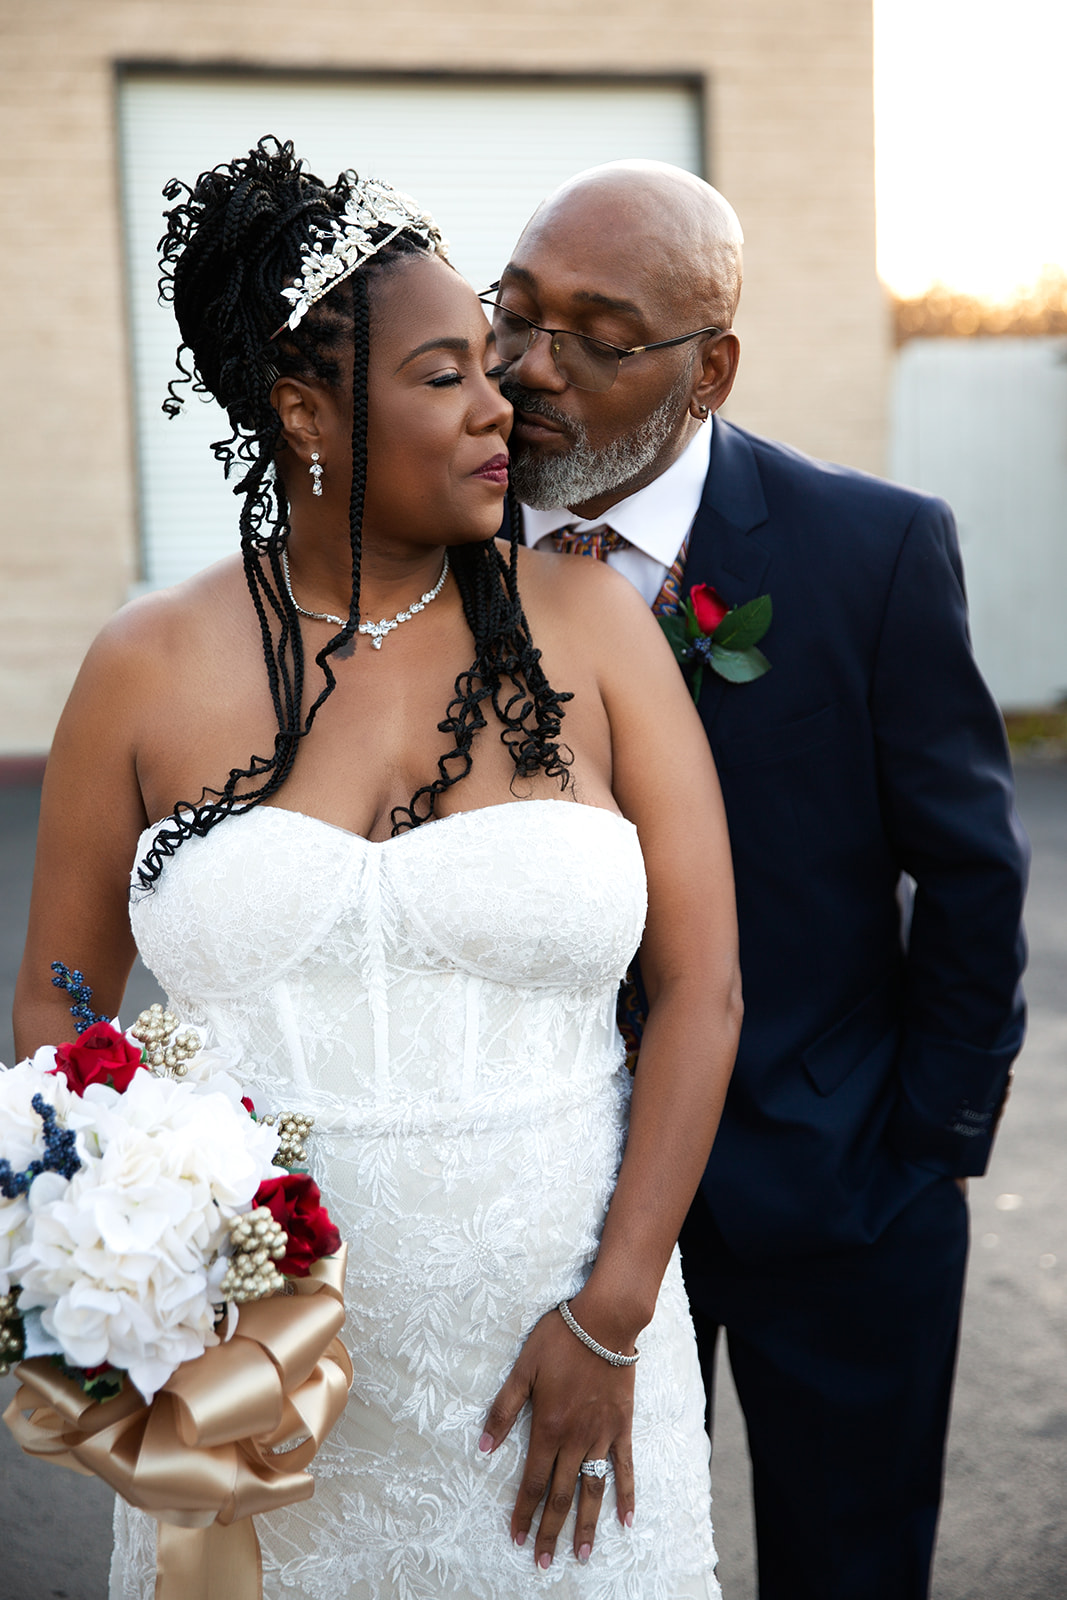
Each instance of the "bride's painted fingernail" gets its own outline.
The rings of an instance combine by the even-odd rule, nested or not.
[[[521,1548],[525,1544],[527,1536],[526,1532],[521,1531],[514,1537],[514,1542],[516,1546]]]
[[[590,1560],[592,1546],[588,1543],[584,1543],[579,1549],[578,1554],[578,1559],[581,1564],[585,1564]]]
[[[634,1523],[634,1514],[632,1510],[627,1512],[624,1520],[627,1528],[632,1528]]]
[[[487,1432],[483,1432],[478,1442],[478,1448],[480,1452],[487,1453],[492,1450],[495,1442],[492,1435]]]
[[[552,1556],[550,1552],[544,1551],[538,1559],[538,1565],[543,1570],[547,1570],[550,1566],[552,1562]]]

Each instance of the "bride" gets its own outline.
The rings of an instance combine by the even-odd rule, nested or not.
[[[63,999],[49,983],[54,958],[87,973],[100,1010],[117,1013],[137,943],[179,1012],[240,1052],[257,1105],[313,1112],[312,1166],[349,1247],[346,1335],[357,1373],[346,1414],[316,1459],[314,1500],[257,1520],[271,1600],[510,1600],[545,1593],[582,1600],[705,1600],[716,1595],[701,1385],[674,1242],[708,1155],[734,1056],[740,1013],[730,853],[709,749],[672,656],[636,590],[601,564],[532,553],[496,537],[506,493],[510,408],[500,396],[491,333],[474,293],[450,266],[433,222],[386,186],[345,174],[330,188],[304,170],[289,146],[265,139],[247,157],[171,187],[163,273],[196,381],[225,407],[233,434],[215,453],[241,475],[241,555],[123,609],[93,644],[56,733],[44,789],[30,933],[15,1004],[20,1053],[70,1032]],[[145,1600],[154,1587],[153,1521],[118,1503],[112,1600]],[[614,1018],[614,993],[638,943],[651,1010],[632,1094]]]

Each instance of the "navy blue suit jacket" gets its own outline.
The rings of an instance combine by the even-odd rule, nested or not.
[[[1029,850],[1013,808],[1011,772],[1002,723],[970,651],[959,551],[951,512],[937,500],[856,472],[820,463],[716,420],[709,474],[691,538],[684,586],[708,582],[732,605],[769,592],[775,616],[761,645],[773,669],[758,681],[736,686],[707,673],[698,706],[723,785],[736,876],[745,1016],[739,1055],[702,1190],[723,1235],[736,1252],[753,1260],[872,1241],[917,1191],[940,1175],[979,1175],[986,1165],[1012,1062],[1023,1038],[1021,908]],[[916,881],[909,937],[903,941],[898,889],[902,872]]]

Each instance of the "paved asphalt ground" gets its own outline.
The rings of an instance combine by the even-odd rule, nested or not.
[[[1067,1600],[1067,1077],[1067,764],[1034,764],[1019,767],[1020,808],[1035,845],[1029,916],[1032,956],[1028,986],[1031,1007],[1030,1034],[988,1177],[971,1185],[973,1244],[933,1600]],[[110,1496],[101,1483],[23,1458],[0,1428],[0,1600],[103,1600],[107,1590]],[[13,1061],[8,1021],[27,908],[37,804],[35,788],[0,789],[0,1061]],[[722,1377],[714,1462],[716,1527],[725,1600],[753,1600],[755,1592],[745,1446],[730,1382]],[[140,969],[133,977],[122,1016],[128,1021],[156,995],[150,978]],[[0,1381],[0,1406],[6,1404],[13,1386],[10,1379]]]

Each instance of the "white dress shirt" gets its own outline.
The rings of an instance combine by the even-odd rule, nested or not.
[[[610,552],[605,560],[634,584],[650,606],[655,600],[691,526],[699,506],[709,467],[713,420],[709,417],[707,425],[701,427],[678,459],[667,470],[649,484],[613,505],[603,516],[591,520],[578,518],[566,509],[536,510],[523,505],[524,540],[527,546],[551,549],[550,535],[564,525],[572,525],[578,534],[606,524],[627,540],[631,548]]]

